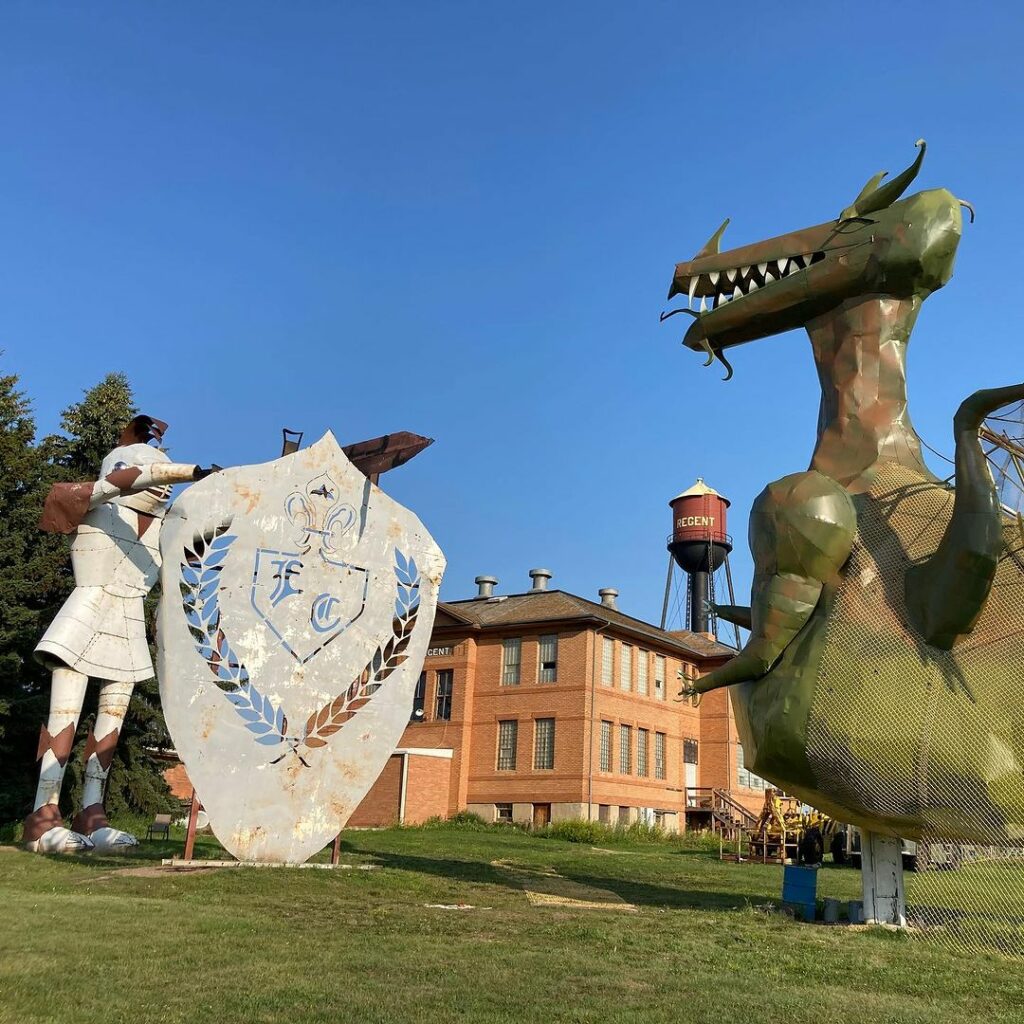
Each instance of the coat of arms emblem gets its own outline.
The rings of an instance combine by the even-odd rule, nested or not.
[[[226,470],[192,487],[169,509],[161,539],[163,592],[158,625],[160,691],[168,728],[219,840],[240,860],[302,862],[333,838],[375,781],[408,723],[414,690],[429,641],[444,562],[441,551],[414,514],[383,493],[350,463],[330,432],[316,444],[267,464]]]

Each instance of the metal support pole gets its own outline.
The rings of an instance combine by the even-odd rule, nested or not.
[[[666,627],[674,565],[674,557],[669,553],[667,574],[666,581],[660,627],[663,631]]]
[[[709,612],[708,605],[708,573],[703,571],[696,571],[691,573],[689,577],[691,621],[688,628],[695,633],[707,633]]]
[[[189,861],[193,859],[198,814],[201,806],[194,788],[193,788],[188,822],[183,857],[184,860]]]
[[[341,832],[339,832],[333,841],[331,859],[331,864],[335,866],[339,863],[340,858]]]
[[[898,838],[861,830],[861,861],[864,921],[868,924],[878,924],[902,928],[906,927],[906,908],[903,873],[902,844]]]

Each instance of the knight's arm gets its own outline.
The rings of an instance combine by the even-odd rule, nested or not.
[[[174,484],[189,482],[199,479],[205,473],[197,464],[154,463],[139,467],[129,467],[115,470],[94,484],[89,501],[89,509],[93,509],[102,504],[128,493],[136,493],[147,489],[168,487]]]
[[[193,464],[156,463],[142,467],[128,467],[114,471],[106,477],[96,482],[66,483],[54,484],[46,498],[39,526],[45,532],[69,534],[74,532],[87,512],[124,494],[137,492],[151,488],[159,488],[200,479],[212,471]]]

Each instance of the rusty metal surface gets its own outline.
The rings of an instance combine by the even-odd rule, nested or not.
[[[374,476],[398,467],[406,463],[433,443],[433,439],[409,432],[401,431],[345,446],[343,450],[346,456],[358,470],[368,477]]]
[[[268,464],[227,469],[190,488],[170,509],[161,534],[163,594],[158,625],[160,691],[169,731],[219,841],[241,861],[301,863],[335,836],[378,776],[407,724],[415,686],[429,641],[444,562],[440,550],[416,516],[371,484],[329,434],[313,445]],[[384,443],[373,451],[387,458],[410,449]]]

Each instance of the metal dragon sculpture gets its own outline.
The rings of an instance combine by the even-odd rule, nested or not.
[[[1024,384],[978,391],[964,401],[954,417],[955,489],[927,469],[907,408],[906,359],[911,332],[925,298],[950,281],[967,203],[943,188],[900,198],[916,176],[926,151],[923,139],[912,166],[884,185],[878,173],[836,220],[721,253],[722,226],[693,260],[677,264],[669,296],[684,295],[696,306],[683,344],[726,362],[723,350],[803,326],[808,333],[822,389],[817,441],[809,469],[769,484],[753,503],[748,534],[755,568],[750,607],[724,606],[717,613],[751,631],[747,643],[732,661],[691,684],[690,694],[730,685],[748,767],[837,817],[891,835],[1005,843],[1024,840],[1024,719],[1019,698],[1024,652],[1024,568],[1019,521],[1000,506],[978,437],[985,415],[1024,397]]]

